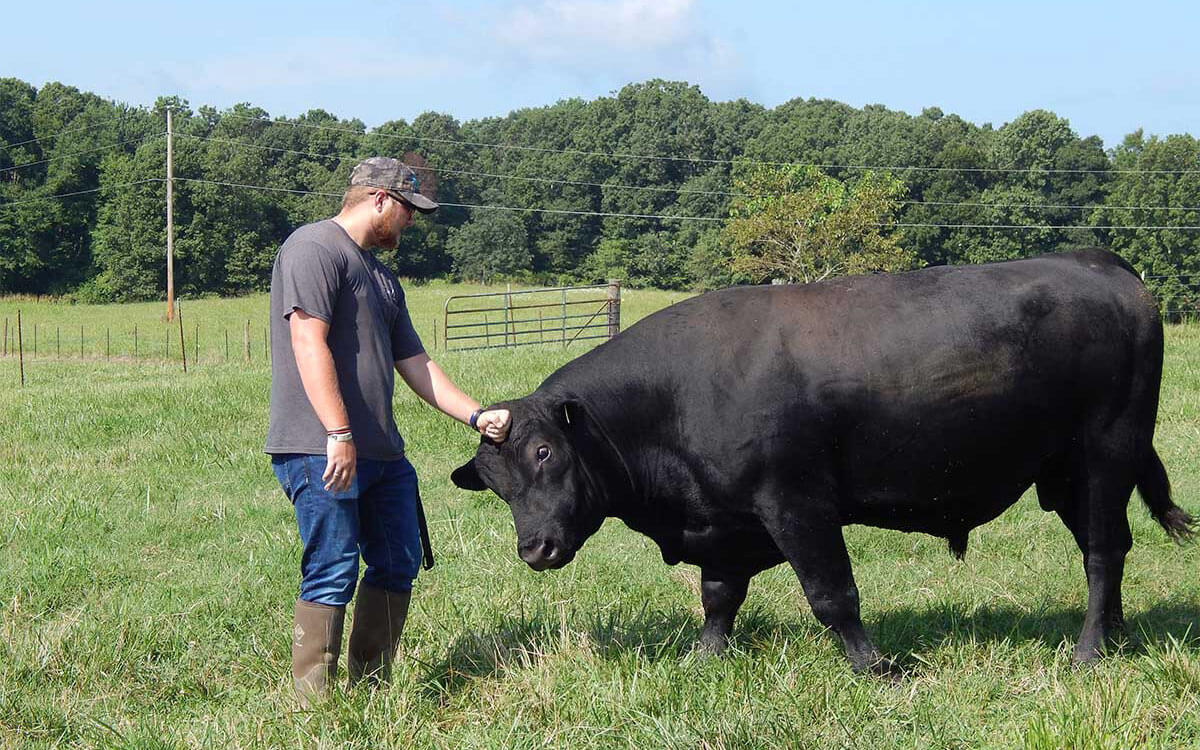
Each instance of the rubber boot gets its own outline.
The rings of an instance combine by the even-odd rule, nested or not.
[[[306,709],[328,696],[336,676],[338,658],[341,648],[345,610],[345,606],[332,606],[297,600],[295,605],[292,650],[292,672],[294,685],[301,706]]]
[[[402,632],[410,601],[411,591],[391,591],[360,583],[358,590],[347,656],[350,686],[366,679],[371,685],[386,682],[390,677],[391,667]]]

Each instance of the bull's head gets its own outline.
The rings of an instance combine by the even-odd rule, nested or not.
[[[450,477],[459,488],[476,491],[490,489],[509,504],[515,522],[518,555],[534,570],[558,569],[571,561],[585,540],[598,530],[607,514],[606,457],[614,450],[589,418],[586,408],[576,401],[544,399],[534,396],[496,406],[509,409],[513,417],[508,439],[501,444],[482,439],[474,458],[454,471]]]

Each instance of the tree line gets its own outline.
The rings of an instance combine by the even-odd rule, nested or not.
[[[1200,147],[1191,135],[1147,136],[1138,130],[1108,152],[1097,136],[1079,137],[1066,120],[1046,110],[1030,110],[997,129],[930,108],[915,116],[876,105],[856,108],[831,100],[796,99],[770,109],[745,100],[714,102],[687,83],[656,80],[633,84],[594,100],[575,99],[466,122],[435,111],[373,127],[317,109],[286,119],[245,103],[223,111],[164,96],[152,108],[131,107],[55,82],[42,87],[0,78],[0,293],[69,294],[87,302],[160,298],[165,290],[165,109],[173,109],[176,287],[181,295],[234,294],[266,289],[276,248],[295,226],[334,214],[354,163],[370,155],[421,154],[445,208],[418,223],[383,260],[405,277],[507,278],[550,283],[621,278],[631,285],[698,289],[792,277],[755,258],[745,221],[757,212],[809,211],[797,224],[847,208],[859,214],[827,223],[825,237],[838,235],[842,220],[875,237],[877,251],[908,266],[1000,260],[1097,244],[1113,248],[1146,274],[1161,299],[1195,305],[1187,284],[1200,268],[1200,191]],[[889,206],[881,215],[849,204],[875,193]]]

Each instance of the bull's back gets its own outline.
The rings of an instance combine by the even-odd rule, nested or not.
[[[869,515],[874,507],[893,515],[901,505],[914,514],[967,501],[983,491],[1017,495],[1034,480],[1041,464],[1073,439],[1081,420],[1109,399],[1129,397],[1135,380],[1153,381],[1156,399],[1158,371],[1153,372],[1156,346],[1161,359],[1161,331],[1153,301],[1123,261],[1107,252],[1082,252],[980,266],[937,267],[904,274],[841,278],[811,285],[734,288],[697,297],[656,313],[580,361],[601,388],[629,391],[612,397],[613,408],[635,410],[635,415],[613,414],[615,423],[637,423],[659,443],[666,442],[717,490],[768,481],[836,482],[849,503]]]

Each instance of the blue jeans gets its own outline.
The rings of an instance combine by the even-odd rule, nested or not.
[[[344,606],[352,599],[357,583],[360,554],[367,567],[362,581],[374,587],[392,591],[409,591],[418,572],[422,558],[417,517],[417,476],[408,459],[386,461],[358,458],[356,479],[345,492],[327,492],[321,479],[327,464],[326,455],[276,454],[271,457],[273,470],[285,493],[293,504],[303,548],[301,567],[302,577],[299,598],[305,601],[332,606]]]

